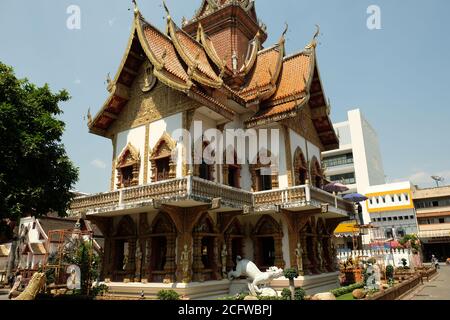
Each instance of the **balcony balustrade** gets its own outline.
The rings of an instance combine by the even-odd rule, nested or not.
[[[207,203],[220,198],[222,207],[250,211],[258,212],[275,210],[279,207],[284,208],[289,208],[313,206],[317,208],[325,204],[343,214],[352,212],[354,206],[349,202],[315,187],[305,185],[288,188],[253,193],[195,177],[189,176],[178,179],[173,179],[141,186],[122,189],[117,191],[76,198],[72,203],[70,210],[73,215],[82,212],[88,213],[93,211],[98,212],[113,211],[117,208],[141,203],[162,202],[177,205],[177,201],[190,200],[202,203]]]

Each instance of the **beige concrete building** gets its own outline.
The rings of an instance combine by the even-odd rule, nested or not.
[[[437,188],[421,189],[416,186],[413,190],[413,198],[416,209],[419,227],[419,236],[423,243],[425,261],[429,261],[432,254],[436,255],[441,262],[450,257],[450,186],[446,186]]]

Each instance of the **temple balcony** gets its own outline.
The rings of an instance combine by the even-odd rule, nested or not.
[[[88,216],[108,217],[147,212],[158,211],[163,204],[182,208],[186,208],[209,204],[212,211],[222,212],[243,211],[243,215],[279,212],[281,209],[294,212],[304,212],[314,210],[325,215],[330,218],[340,218],[345,217],[354,210],[352,203],[335,196],[315,187],[305,185],[284,189],[279,189],[254,193],[191,176],[173,179],[141,186],[126,188],[111,192],[75,198],[70,206],[70,215],[76,215],[82,213]]]

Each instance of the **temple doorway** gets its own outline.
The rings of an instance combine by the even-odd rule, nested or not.
[[[117,281],[122,282],[126,278],[130,278],[134,277],[134,259],[136,239],[136,227],[133,219],[129,216],[124,216],[120,221],[113,239],[113,246],[114,250],[113,255],[113,268],[112,275],[113,281]]]
[[[149,235],[149,246],[147,250],[146,274],[149,282],[155,282],[160,283],[169,278],[174,278],[176,269],[175,260],[175,242],[177,234],[176,229],[171,219],[164,213],[159,213],[155,218],[150,229],[151,233]]]
[[[194,241],[193,256],[193,265],[194,279],[207,281],[212,280],[219,280],[221,279],[218,261],[219,248],[218,247],[218,233],[210,216],[206,213],[199,221],[194,229],[193,236]]]
[[[261,270],[276,266],[282,268],[284,267],[282,248],[282,241],[283,235],[281,225],[269,215],[264,215],[258,222],[253,232],[254,252],[254,261]]]

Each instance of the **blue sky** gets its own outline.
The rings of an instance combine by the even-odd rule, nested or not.
[[[409,179],[422,186],[432,185],[431,175],[443,175],[450,184],[450,130],[448,126],[450,115],[450,43],[448,18],[450,0],[278,0],[255,0],[259,17],[268,27],[269,37],[266,47],[276,42],[283,30],[285,21],[289,23],[287,50],[291,53],[302,49],[310,40],[315,31],[315,23],[321,26],[320,44],[318,48],[318,60],[326,94],[331,99],[333,121],[343,121],[346,117],[346,111],[358,107],[376,130],[379,136],[385,169],[388,181]],[[25,77],[40,85],[48,82],[53,90],[67,89],[73,98],[62,106],[67,127],[64,140],[69,155],[80,169],[80,180],[76,188],[86,193],[107,191],[111,170],[112,146],[109,140],[89,134],[84,118],[89,107],[96,113],[107,97],[105,82],[107,73],[115,74],[126,46],[132,21],[131,0],[39,0],[35,1],[15,0],[0,0],[0,61],[13,66],[19,77]],[[164,13],[160,0],[138,0],[140,9],[148,21],[161,28],[165,28]],[[182,16],[191,17],[202,0],[166,0],[172,15],[180,23]],[[81,10],[81,30],[70,30],[66,27],[67,9],[71,5],[78,5]],[[371,4],[381,7],[381,30],[368,30],[366,23],[369,16],[366,11]]]

